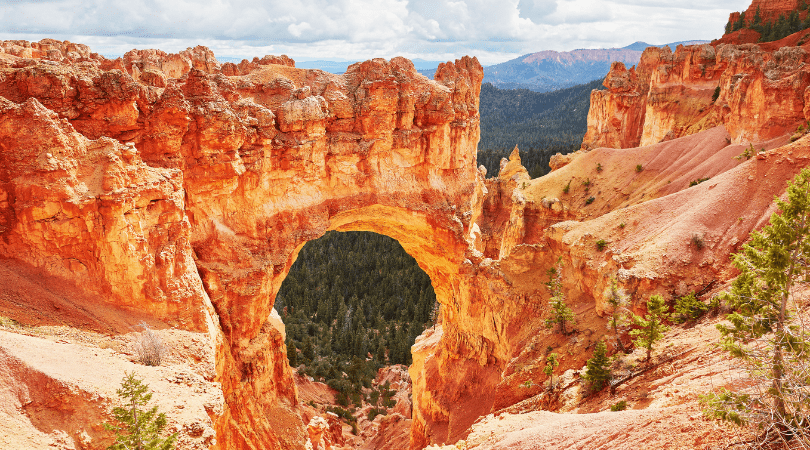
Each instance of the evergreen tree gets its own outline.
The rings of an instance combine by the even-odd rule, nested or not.
[[[297,349],[294,343],[290,346],[292,347],[288,347],[288,357],[290,366],[294,368],[298,366],[298,360]]]
[[[771,216],[770,223],[761,230],[753,232],[750,239],[734,257],[734,263],[740,273],[724,297],[734,311],[726,317],[729,323],[717,325],[722,335],[721,346],[745,365],[753,377],[767,376],[771,387],[758,397],[740,393],[725,392],[707,397],[713,415],[738,423],[755,422],[762,427],[770,428],[774,425],[784,435],[800,436],[808,444],[807,428],[810,399],[806,390],[810,335],[798,319],[799,307],[794,296],[797,287],[810,282],[810,169],[803,169],[788,187],[786,201],[776,199],[778,211]]]
[[[623,352],[627,352],[621,339],[620,330],[628,323],[627,308],[628,298],[624,291],[619,287],[616,279],[614,278],[604,294],[606,302],[610,308],[611,317],[608,321],[608,326],[613,332],[618,348]]]
[[[732,31],[737,31],[745,27],[746,23],[745,18],[745,12],[742,12],[739,17],[737,21],[734,24]]]
[[[306,362],[312,362],[315,356],[313,343],[311,338],[307,334],[304,338],[303,344],[302,355]]]
[[[104,424],[105,428],[116,433],[116,442],[107,448],[110,450],[168,450],[173,449],[177,438],[177,432],[165,438],[160,435],[166,426],[167,421],[164,413],[158,413],[157,406],[147,410],[139,409],[149,402],[152,396],[147,385],[135,377],[135,372],[124,375],[121,386],[116,392],[126,402],[126,406],[113,408],[113,415],[120,425],[114,425]]]
[[[559,365],[558,353],[550,353],[546,359],[546,365],[542,371],[547,375],[549,381],[548,386],[549,389],[552,389],[554,385],[554,377],[553,372]]]
[[[801,31],[801,22],[798,11],[794,10],[789,15],[787,20],[788,26],[788,32],[785,36]]]
[[[565,302],[565,296],[562,291],[561,270],[561,257],[556,266],[549,269],[547,273],[549,280],[546,285],[551,297],[549,304],[551,308],[551,317],[545,321],[547,328],[551,328],[557,325],[560,333],[565,335],[568,334],[567,324],[574,321],[574,313]]]
[[[633,320],[635,325],[640,328],[631,330],[630,333],[634,338],[633,342],[636,347],[646,348],[646,355],[645,362],[649,363],[654,343],[663,338],[663,333],[667,331],[668,327],[664,325],[663,321],[667,319],[667,307],[662,296],[656,294],[651,296],[647,303],[647,313],[644,318],[634,315]]]
[[[789,26],[787,21],[784,15],[780,15],[773,28],[772,35],[770,40],[773,41],[779,40],[785,37],[789,34]]]
[[[609,382],[612,375],[610,367],[611,364],[610,359],[607,355],[607,346],[601,339],[596,345],[592,358],[589,359],[586,364],[587,369],[583,377],[590,385],[591,392],[597,392],[603,389]]]

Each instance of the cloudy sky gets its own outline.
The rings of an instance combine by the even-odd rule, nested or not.
[[[718,38],[721,34],[730,12],[744,10],[752,0],[358,0],[0,0],[0,39],[38,40],[47,37],[84,43],[103,55],[120,55],[133,48],[159,48],[171,53],[199,43],[212,48],[217,56],[248,57],[270,54],[286,54],[296,59],[362,60],[374,57],[404,56],[429,60],[450,60],[466,54],[477,56],[484,65],[499,63],[534,51],[621,47],[637,41],[659,44],[685,40]]]

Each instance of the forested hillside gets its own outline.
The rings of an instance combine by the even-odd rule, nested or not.
[[[775,20],[763,20],[758,7],[753,18],[746,18],[745,13],[740,14],[738,19],[734,22],[729,21],[725,29],[726,35],[744,28],[752,29],[760,34],[759,42],[770,42],[780,40],[794,33],[810,28],[810,4],[805,0],[799,2],[797,9],[790,12],[787,16],[781,15]],[[804,19],[800,18],[804,15]]]
[[[357,406],[361,385],[367,387],[379,366],[393,364],[410,364],[410,348],[416,337],[430,324],[437,304],[430,279],[394,239],[373,233],[333,231],[303,247],[276,297],[275,309],[282,315],[286,328],[289,359],[293,367],[301,365],[304,372],[327,383],[341,392],[338,401],[344,404],[349,400]],[[349,378],[341,377],[345,371]]]
[[[602,89],[602,78],[589,83],[546,93],[539,93],[525,89],[511,90],[500,89],[489,83],[483,84],[480,97],[481,137],[478,148],[478,164],[485,165],[489,177],[497,175],[501,157],[507,157],[516,144],[520,147],[523,164],[534,179],[549,172],[548,161],[554,153],[569,153],[579,148],[587,128],[587,115],[590,104],[590,92],[595,89]]]

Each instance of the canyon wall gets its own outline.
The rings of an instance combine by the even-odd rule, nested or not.
[[[776,22],[781,16],[787,18],[791,12],[799,9],[800,5],[800,0],[753,0],[751,5],[746,10],[742,12],[744,14],[746,23],[750,23],[754,21],[758,12],[762,22]],[[731,12],[728,20],[732,23],[737,22],[741,16],[740,12]]]
[[[674,53],[667,48],[647,48],[638,67],[627,70],[621,63],[615,63],[605,80],[606,91],[592,91],[587,131],[582,144],[583,150],[600,147],[625,148],[648,145],[692,134],[720,125],[727,127],[733,143],[764,141],[794,131],[810,118],[805,112],[805,96],[810,86],[810,72],[807,67],[810,56],[805,47],[783,47],[775,49],[770,46],[718,44],[714,46],[708,44],[699,46],[679,46]]]
[[[3,257],[74,286],[88,296],[95,310],[123,308],[158,325],[207,334],[216,353],[216,370],[208,379],[221,383],[226,408],[213,416],[219,448],[302,448],[305,438],[282,335],[270,319],[274,296],[302,245],[332,229],[374,231],[397,238],[432,278],[439,301],[452,303],[472,221],[474,204],[480,200],[482,178],[474,164],[478,133],[478,99],[483,72],[476,59],[466,58],[439,66],[434,82],[418,74],[408,59],[374,60],[352,65],[343,76],[296,68],[287,57],[268,57],[232,67],[218,64],[209,50],[199,47],[172,56],[159,51],[135,51],[111,62],[72,44],[49,41],[40,43],[4,43],[0,61],[0,124]]]
[[[303,244],[331,230],[371,230],[397,239],[431,278],[441,309],[441,324],[426,330],[413,347],[411,449],[460,440],[478,418],[545,392],[544,359],[550,348],[562,355],[559,372],[572,374],[582,367],[598,341],[606,336],[603,293],[613,278],[631,295],[633,311],[640,312],[651,293],[673,296],[712,291],[735,275],[728,257],[773,211],[773,198],[801,168],[810,165],[807,137],[789,135],[804,118],[805,50],[794,47],[772,52],[753,46],[702,46],[647,50],[635,70],[615,63],[607,80],[608,91],[595,92],[584,146],[593,150],[555,159],[553,172],[532,181],[515,150],[489,180],[475,166],[479,128],[478,99],[483,71],[476,59],[467,57],[440,66],[433,81],[418,74],[410,61],[377,59],[352,65],[343,76],[296,68],[288,57],[271,57],[221,65],[203,46],[172,55],[155,50],[134,51],[112,62],[70,42],[12,43],[0,44],[0,153],[0,275],[60,288],[45,293],[35,290],[0,291],[0,312],[30,326],[48,320],[114,337],[127,334],[141,320],[161,332],[193,333],[210,356],[195,364],[195,374],[221,393],[221,402],[198,408],[214,430],[187,436],[208,436],[203,446],[222,449],[303,448],[307,437],[279,323],[272,310],[274,297]],[[547,270],[556,266],[561,270],[564,292],[576,316],[571,336],[547,328]],[[66,432],[79,448],[103,448],[102,439],[89,443],[75,423]],[[751,140],[764,150],[749,160],[736,158]],[[44,304],[48,318],[30,313]],[[0,385],[0,394],[13,397],[16,391]],[[21,411],[15,421],[31,418]]]

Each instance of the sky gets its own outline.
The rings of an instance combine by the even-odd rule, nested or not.
[[[95,51],[106,56],[118,56],[134,48],[157,48],[171,53],[197,45],[206,45],[219,57],[247,57],[284,54],[301,61],[317,59],[358,61],[376,57],[402,56],[433,61],[453,60],[464,55],[477,56],[483,65],[497,64],[535,51],[622,47],[637,41],[659,44],[688,40],[710,40],[721,36],[730,12],[746,10],[751,0],[323,0],[0,0],[0,39],[22,39],[32,41],[51,38],[87,44]]]

